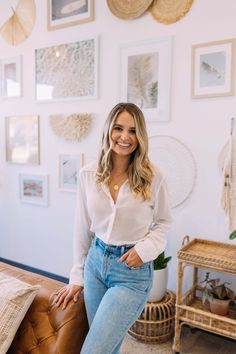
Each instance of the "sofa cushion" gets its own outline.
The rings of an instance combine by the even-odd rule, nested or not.
[[[40,288],[33,302],[19,327],[7,354],[76,354],[80,353],[84,340],[88,331],[88,325],[84,302],[82,293],[76,304],[72,300],[64,310],[60,307],[58,308],[53,304],[54,294],[56,290],[65,285],[65,283],[37,274],[19,268],[0,261],[0,273],[19,279],[32,285],[40,285]]]
[[[33,286],[26,283],[13,277],[10,277],[4,274],[0,273],[0,353],[5,354],[9,348],[16,333],[18,329],[36,294],[39,288],[37,285]]]

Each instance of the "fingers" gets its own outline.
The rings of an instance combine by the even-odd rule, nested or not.
[[[55,307],[60,307],[62,304],[62,310],[63,310],[67,307],[68,303],[72,300],[75,302],[77,302],[83,288],[77,285],[71,284],[57,290],[55,293],[55,297],[53,303],[54,306],[55,304]]]
[[[143,262],[134,248],[135,247],[133,247],[121,257],[119,257],[121,258],[117,261],[120,262],[126,261],[125,262],[129,267],[136,268],[140,267],[143,263]]]
[[[77,302],[80,296],[82,289],[82,288],[78,290],[74,296],[74,299],[73,297],[74,302]]]
[[[128,257],[132,249],[129,250],[121,256],[118,260],[118,262],[124,262]]]

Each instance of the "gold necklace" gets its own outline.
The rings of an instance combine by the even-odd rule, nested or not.
[[[118,191],[120,187],[119,183],[117,182],[115,183],[114,183],[112,187],[114,191]],[[120,179],[119,178],[120,177],[123,175],[123,176],[120,180],[122,183],[123,179],[124,175],[125,177],[125,173],[123,171],[122,173],[116,176],[116,178]],[[112,184],[112,181],[111,182]]]

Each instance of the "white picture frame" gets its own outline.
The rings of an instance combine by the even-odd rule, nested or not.
[[[38,165],[40,162],[39,134],[39,116],[35,115],[30,116],[26,115],[27,116],[13,116],[5,117],[5,130],[6,152],[6,161],[11,163],[20,164],[29,164]]]
[[[120,49],[120,63],[121,73],[120,96],[120,100],[123,102],[131,102],[140,107],[143,112],[147,122],[166,122],[170,120],[170,102],[171,80],[172,46],[172,36],[159,39],[141,42],[122,45]]]
[[[27,203],[42,206],[48,206],[49,201],[48,194],[48,175],[44,174],[28,174],[20,173],[19,176],[19,198],[22,203]]]
[[[82,153],[70,154],[66,153],[63,153],[59,154],[59,188],[61,191],[70,192],[76,192],[77,190],[77,181],[78,173],[84,162],[84,154]]]
[[[12,98],[21,97],[22,95],[22,61],[21,56],[18,56],[18,57],[3,59],[0,61],[1,73],[0,75],[1,79],[1,97],[5,99],[6,98]]]
[[[91,37],[93,38],[82,39],[75,42],[64,44],[60,44],[49,47],[36,49],[35,52],[35,97],[37,101],[45,102],[46,101],[59,101],[78,100],[93,99],[97,98],[98,78],[98,37]]]
[[[94,0],[81,0],[72,2],[71,0],[57,1],[59,0],[47,0],[47,17],[48,31],[56,30],[59,29],[84,23],[89,22],[94,20]]]
[[[235,47],[235,39],[227,39],[223,40],[192,45],[192,53],[191,94],[191,98],[205,98],[226,96],[230,96],[234,95],[234,81],[235,53],[234,55]]]

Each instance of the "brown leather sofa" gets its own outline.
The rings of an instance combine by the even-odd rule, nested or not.
[[[19,268],[0,262],[0,272],[21,279],[21,280],[33,285],[39,284],[41,287],[19,328],[7,354],[79,354],[84,340],[88,330],[88,326],[84,303],[82,295],[77,303],[70,302],[65,310],[53,306],[52,301],[52,295],[54,291],[65,284],[47,277],[23,270]]]

